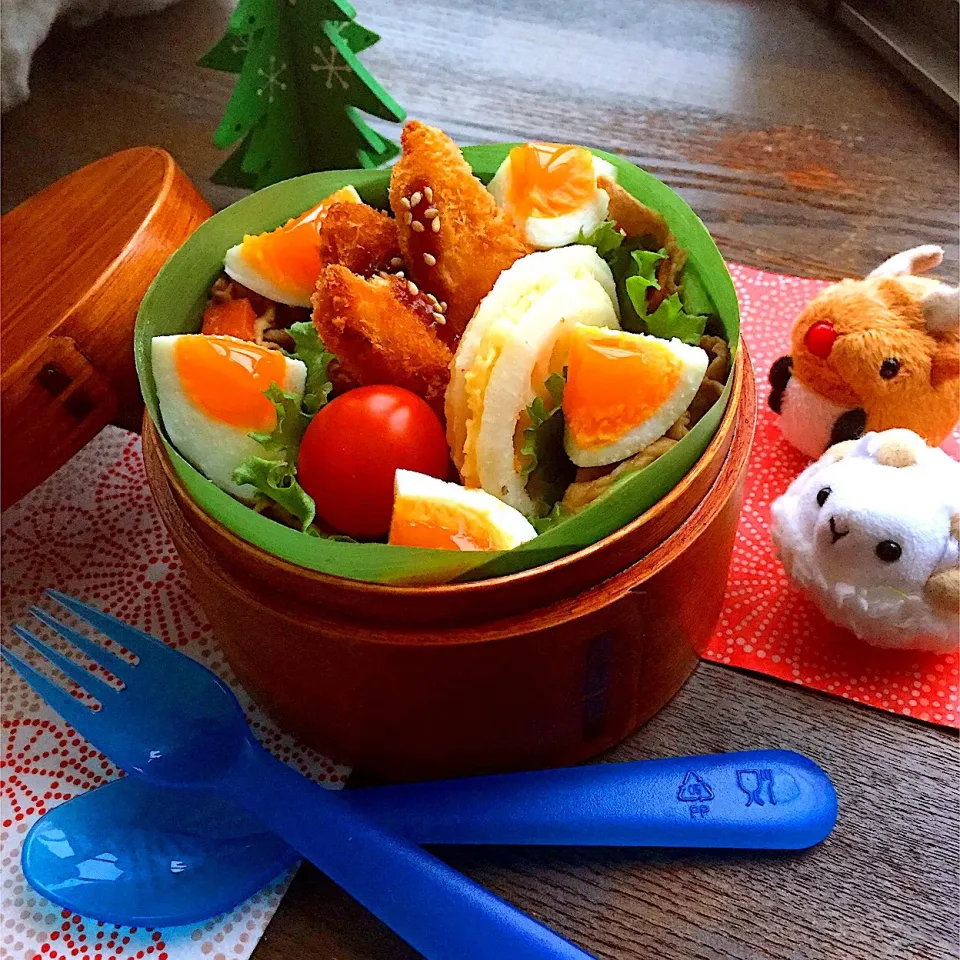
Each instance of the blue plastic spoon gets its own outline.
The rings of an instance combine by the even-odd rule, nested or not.
[[[837,816],[836,794],[827,775],[809,759],[790,751],[759,751],[612,764],[342,792],[342,798],[384,827],[420,842],[636,846],[797,850],[814,845],[829,835]],[[22,863],[27,882],[45,897],[78,914],[113,923],[158,927],[203,921],[233,908],[297,861],[300,856],[240,806],[206,791],[161,788],[127,777],[80,796],[51,810],[32,827],[23,846]]]

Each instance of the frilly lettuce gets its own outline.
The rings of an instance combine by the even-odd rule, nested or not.
[[[565,385],[565,377],[555,373],[546,378],[545,384],[549,397],[549,404],[539,396],[526,408],[530,423],[524,430],[520,452],[524,460],[522,474],[527,478],[527,491],[536,504],[535,517],[545,517],[556,506],[575,474],[575,467],[566,455],[563,444],[564,422],[561,404]]]
[[[292,357],[302,361],[306,367],[305,389],[302,401],[273,383],[265,393],[276,407],[276,425],[271,433],[254,432],[249,435],[263,447],[263,455],[247,457],[234,471],[233,482],[253,485],[258,496],[274,502],[296,518],[302,530],[321,535],[312,525],[316,515],[315,502],[297,481],[296,466],[301,438],[313,415],[327,403],[332,387],[327,368],[336,357],[327,351],[312,322],[302,322],[291,325],[289,331],[297,347]]]
[[[626,238],[611,221],[606,221],[588,236],[581,234],[576,242],[592,245],[609,265],[614,276],[621,313],[621,326],[630,332],[645,333],[664,339],[678,338],[687,343],[697,344],[704,331],[707,317],[696,312],[704,304],[709,308],[709,302],[698,285],[682,302],[679,294],[675,293],[663,301],[653,313],[647,313],[647,293],[650,288],[661,289],[656,277],[657,266],[667,255],[666,250],[651,251],[641,248],[642,238]]]

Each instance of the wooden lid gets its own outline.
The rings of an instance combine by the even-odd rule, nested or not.
[[[126,150],[91,164],[35,195],[0,219],[3,323],[0,329],[0,412],[2,416],[3,450],[0,498],[5,509],[52,473],[110,421],[135,430],[143,413],[132,353],[133,327],[141,298],[163,263],[212,211],[168,153],[155,147]]]

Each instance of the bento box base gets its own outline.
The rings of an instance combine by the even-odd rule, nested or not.
[[[284,728],[329,756],[377,776],[401,781],[571,764],[600,754],[640,727],[672,698],[692,673],[721,613],[756,416],[756,388],[748,360],[730,448],[715,482],[697,508],[658,546],[612,577],[553,603],[496,620],[456,624],[413,622],[400,626],[370,599],[351,614],[324,604],[325,578],[298,568],[287,569],[285,578],[265,579],[258,574],[272,559],[261,551],[256,564],[212,547],[191,522],[155,429],[145,424],[144,455],[150,486],[194,590],[240,683]],[[487,592],[494,610],[496,586]]]

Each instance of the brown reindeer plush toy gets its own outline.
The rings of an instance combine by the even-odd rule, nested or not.
[[[781,357],[772,367],[770,405],[780,416],[780,427],[786,439],[812,458],[818,458],[831,444],[898,427],[909,428],[934,447],[942,443],[960,417],[960,290],[920,275],[941,264],[943,253],[938,246],[921,246],[891,257],[862,281],[844,280],[822,291],[802,312],[793,326],[790,356]]]

